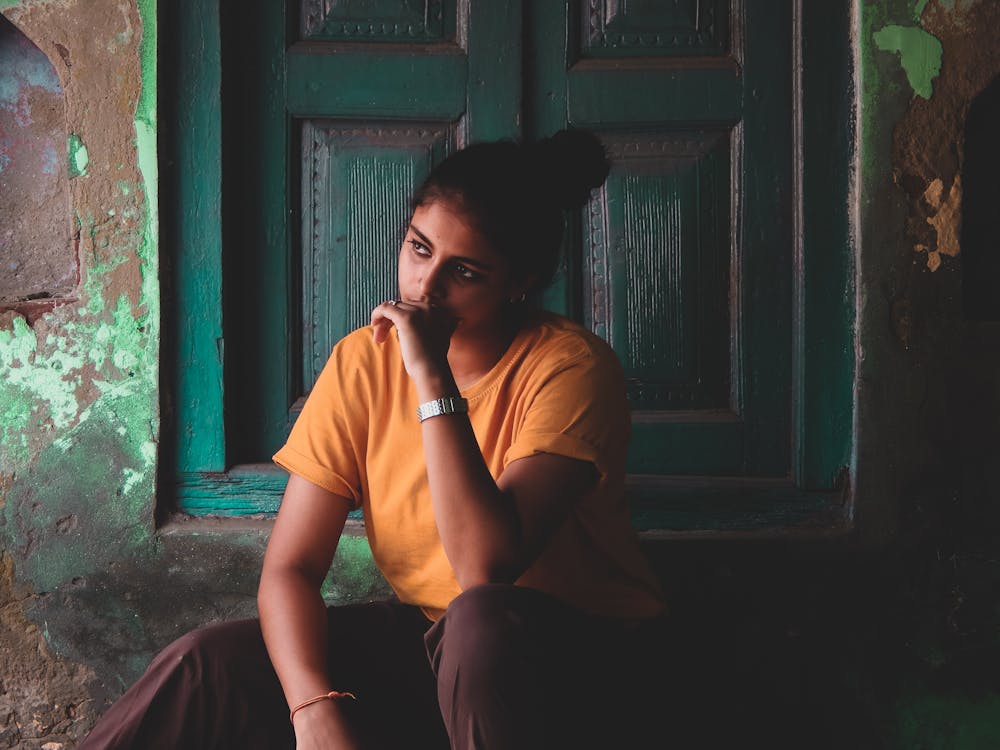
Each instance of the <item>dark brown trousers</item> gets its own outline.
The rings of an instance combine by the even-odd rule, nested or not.
[[[656,629],[586,615],[538,592],[520,587],[493,584],[473,588],[456,598],[438,623],[428,622],[419,609],[393,601],[329,608],[329,673],[336,689],[355,693],[357,701],[343,701],[367,746],[374,750],[499,749],[507,750],[662,747],[643,720],[658,717],[667,708],[654,688],[663,681],[661,635]],[[159,653],[142,676],[103,716],[79,749],[189,750],[230,748],[279,750],[295,746],[287,705],[263,643],[257,619],[208,626],[185,635]]]

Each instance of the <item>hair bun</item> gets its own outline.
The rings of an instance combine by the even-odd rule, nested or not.
[[[570,128],[559,131],[533,145],[542,184],[551,191],[550,195],[561,208],[574,208],[584,205],[589,198],[591,190],[603,184],[610,170],[610,165],[603,145],[596,135],[586,130]]]

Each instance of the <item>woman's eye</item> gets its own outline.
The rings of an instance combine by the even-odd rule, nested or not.
[[[470,269],[466,265],[459,264],[455,266],[455,273],[464,280],[473,281],[477,280],[482,276],[479,273]]]
[[[421,256],[426,256],[430,255],[428,248],[423,244],[417,240],[412,239],[407,241],[411,244],[413,251],[417,254]]]

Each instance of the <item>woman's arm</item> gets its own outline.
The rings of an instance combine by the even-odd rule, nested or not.
[[[576,502],[594,487],[599,477],[593,464],[563,456],[542,453],[515,460],[495,482],[485,464],[467,414],[456,414],[431,418],[421,423],[428,477],[437,526],[446,552],[462,589],[486,582],[513,582],[530,566]],[[421,400],[439,398],[421,393]],[[435,393],[432,386],[423,393]]]
[[[326,610],[320,591],[350,510],[350,501],[293,474],[289,479],[265,555],[258,593],[258,610],[265,643],[290,707],[310,698],[335,690],[350,690],[343,686],[333,685],[327,672],[327,629]],[[298,748],[354,748],[334,700],[325,700],[298,711],[294,721]]]
[[[515,581],[529,567],[578,500],[594,488],[599,478],[596,468],[588,462],[552,454],[537,454],[512,462],[498,480],[494,480],[484,460],[467,414],[450,414],[426,419],[422,424],[423,445],[435,519],[444,549],[460,586],[465,589],[481,583]],[[382,304],[372,312],[375,341],[385,340],[391,325],[397,329],[404,361],[421,403],[447,396],[457,396],[459,392],[447,359],[448,345],[454,325],[429,305],[408,301],[404,304]]]

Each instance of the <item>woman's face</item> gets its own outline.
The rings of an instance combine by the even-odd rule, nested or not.
[[[520,297],[524,290],[512,284],[510,267],[505,258],[493,251],[483,237],[460,211],[448,202],[435,201],[416,208],[404,239],[399,258],[398,279],[401,299],[428,303],[451,314],[459,322],[455,335],[463,337],[496,331],[503,327],[510,299]]]

